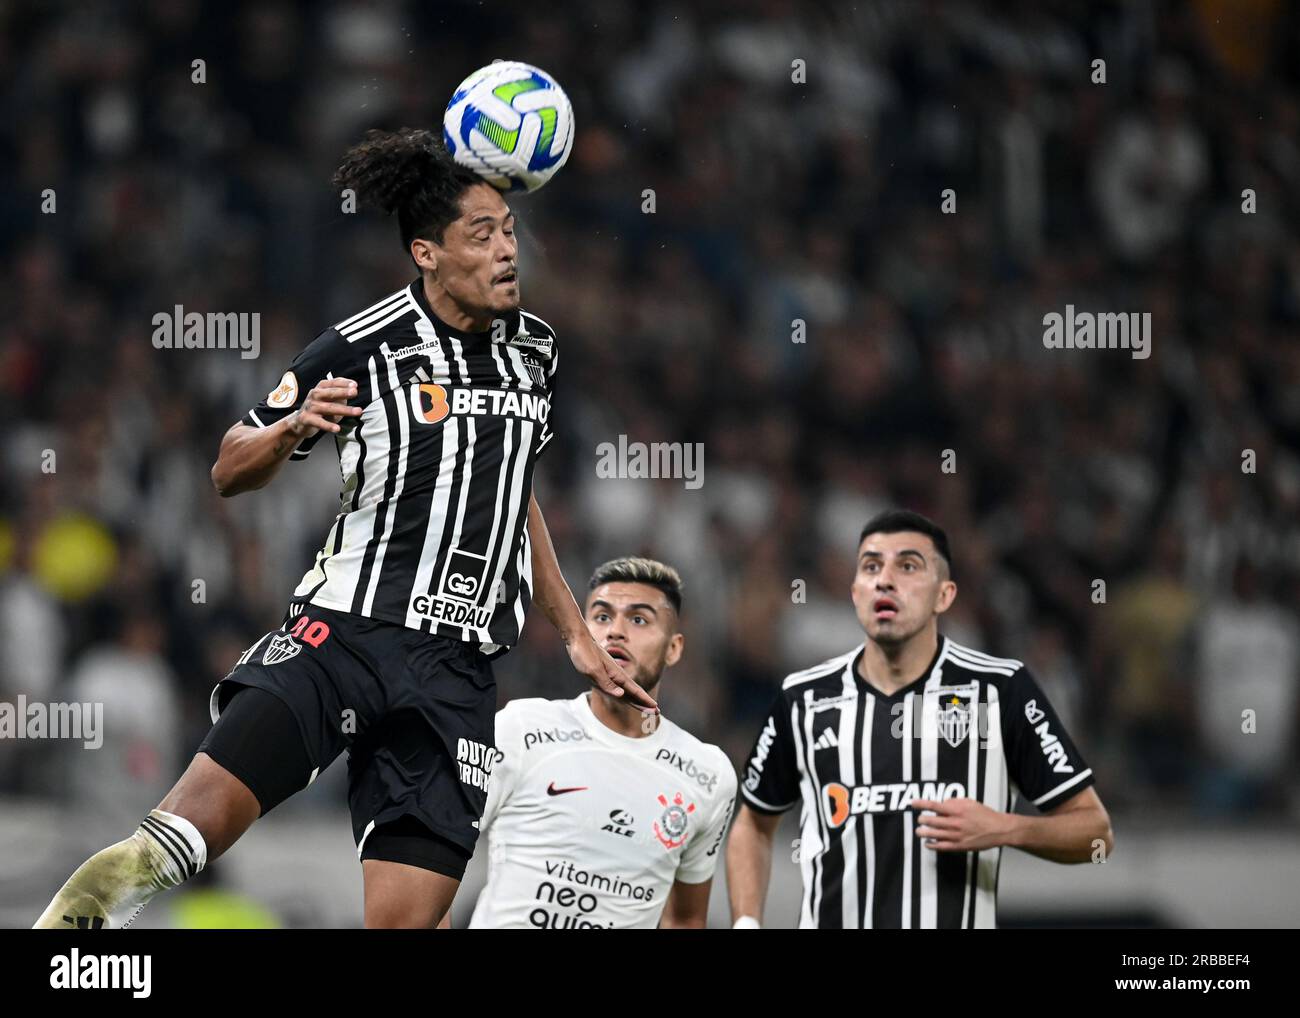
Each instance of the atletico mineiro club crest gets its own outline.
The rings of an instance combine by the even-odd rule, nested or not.
[[[941,708],[937,716],[939,732],[947,743],[954,749],[958,748],[968,735],[970,727],[971,711],[969,703],[965,702],[956,694],[950,694],[946,701],[940,703]]]
[[[304,614],[298,616],[287,632],[278,633],[272,637],[262,657],[262,663],[266,666],[273,666],[293,658],[303,649],[298,640],[317,649],[330,634],[330,626],[322,621],[313,621]]]
[[[276,634],[270,641],[263,655],[262,662],[264,666],[273,666],[283,662],[297,655],[301,650],[301,645],[288,634]]]

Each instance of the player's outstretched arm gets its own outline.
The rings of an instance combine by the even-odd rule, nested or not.
[[[1114,839],[1108,814],[1093,788],[1088,788],[1040,816],[1034,817],[996,811],[972,799],[956,798],[940,802],[920,799],[912,801],[915,809],[934,813],[917,818],[916,835],[928,849],[943,852],[977,851],[1000,846],[1017,848],[1053,862],[1071,864],[1093,861],[1100,849],[1103,858],[1108,858],[1113,849]]]
[[[726,849],[726,869],[728,889],[733,925],[742,919],[761,923],[771,872],[773,841],[781,816],[761,813],[742,802],[731,830]]]
[[[560,634],[575,669],[608,694],[625,698],[644,710],[657,711],[657,703],[642,687],[625,673],[595,641],[560,570],[545,522],[535,497],[530,495],[528,523],[534,582],[534,601]]]
[[[344,417],[361,416],[364,408],[348,405],[347,401],[357,393],[356,382],[346,378],[324,379],[310,391],[300,409],[272,425],[261,429],[237,422],[224,436],[218,458],[211,471],[211,479],[218,493],[224,498],[266,486],[301,441],[320,431],[336,433],[342,429],[339,423]]]

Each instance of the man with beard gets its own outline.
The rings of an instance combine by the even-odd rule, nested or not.
[[[480,830],[488,836],[489,876],[469,924],[471,928],[677,928],[705,926],[711,882],[735,798],[737,779],[725,754],[660,715],[647,716],[630,704],[595,689],[570,700],[515,699],[496,718],[496,755]],[[679,630],[682,580],[674,568],[645,558],[621,558],[599,566],[589,582],[585,620],[598,645],[652,696],[665,669],[680,661],[685,639]]]

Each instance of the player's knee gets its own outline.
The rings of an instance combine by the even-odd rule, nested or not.
[[[222,698],[219,718],[203,740],[188,770],[166,800],[195,823],[210,841],[213,859],[232,846],[254,821],[308,785],[319,770],[305,742],[301,727],[292,707],[277,694],[234,681]]]
[[[185,817],[199,833],[207,847],[208,861],[215,860],[233,845],[260,815],[261,809],[257,798],[245,784],[206,754],[199,752],[186,771],[160,804],[159,809]]]

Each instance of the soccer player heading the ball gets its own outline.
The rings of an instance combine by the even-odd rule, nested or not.
[[[224,497],[266,486],[288,459],[303,459],[324,433],[334,438],[342,472],[341,510],[293,595],[282,626],[253,643],[212,693],[213,727],[180,780],[130,837],[97,853],[73,874],[35,925],[50,928],[122,926],[158,891],[178,885],[229,848],[256,819],[307,785],[344,750],[348,749],[349,807],[364,880],[367,927],[433,927],[445,913],[474,848],[492,766],[496,688],[490,660],[517,642],[530,601],[535,601],[558,631],[574,666],[605,695],[652,712],[656,702],[597,644],[559,570],[543,516],[531,491],[535,463],[553,437],[549,424],[558,357],[553,331],[520,307],[514,216],[498,190],[453,160],[429,131],[371,133],[346,154],[333,182],[398,220],[403,246],[420,273],[412,282],[325,330],[299,354],[264,400],[226,433],[211,478]]]
[[[860,534],[851,596],[867,640],[852,651],[785,678],[742,775],[742,804],[727,848],[727,876],[733,919],[740,929],[759,925],[771,867],[772,841],[781,814],[802,801],[799,859],[803,884],[801,928],[979,928],[995,926],[997,878],[1002,847],[1014,847],[1062,864],[1104,860],[1114,845],[1108,815],[1092,786],[1095,780],[1046,697],[1022,662],[983,654],[938,633],[937,622],[957,596],[945,531],[917,513],[891,510],[869,521]],[[1013,814],[1012,783],[1046,815],[1032,817]]]

